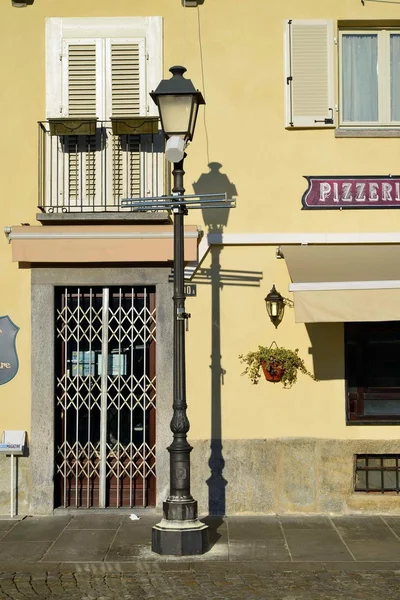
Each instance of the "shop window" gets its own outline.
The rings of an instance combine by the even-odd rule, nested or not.
[[[400,493],[399,481],[400,475],[400,454],[382,454],[374,455],[360,454],[355,456],[354,492],[379,492],[381,493],[390,492]]]
[[[345,368],[346,374],[347,424],[367,423],[371,424],[400,423],[400,322],[345,323]]]
[[[400,31],[374,30],[342,31],[340,35],[340,124],[346,126],[363,126],[367,127],[376,126],[384,127],[389,126],[399,126],[400,119]]]

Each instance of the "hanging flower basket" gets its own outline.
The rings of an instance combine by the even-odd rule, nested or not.
[[[271,363],[269,366],[265,361],[261,362],[261,367],[263,371],[266,380],[272,382],[276,383],[281,381],[285,371],[278,363]]]
[[[299,371],[315,380],[314,375],[308,371],[302,358],[299,357],[297,349],[293,350],[277,346],[275,341],[269,347],[259,346],[258,350],[249,352],[245,355],[240,355],[239,358],[246,366],[245,370],[241,375],[247,375],[253,384],[258,384],[262,370],[267,381],[276,382],[282,382],[283,388],[290,388],[297,380],[297,376]]]

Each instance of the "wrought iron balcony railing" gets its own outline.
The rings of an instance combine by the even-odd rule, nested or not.
[[[119,135],[113,133],[111,122],[95,122],[92,135],[63,135],[55,134],[48,121],[39,123],[39,197],[38,208],[44,213],[72,213],[131,212],[131,208],[122,206],[121,200],[125,198],[141,198],[159,196],[170,193],[169,171],[165,160],[163,136],[159,133],[136,135],[127,134]]]

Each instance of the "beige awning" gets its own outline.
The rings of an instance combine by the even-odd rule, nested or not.
[[[287,264],[292,283],[288,289],[294,293],[295,317],[296,322],[328,322],[377,321],[400,320],[400,244],[319,245],[283,246],[281,249]]]

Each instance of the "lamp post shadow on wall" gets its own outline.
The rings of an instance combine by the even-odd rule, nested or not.
[[[180,65],[169,69],[173,76],[167,80],[162,80],[156,90],[150,94],[159,109],[161,124],[166,140],[166,159],[174,164],[172,196],[143,199],[135,201],[129,199],[121,201],[123,205],[139,210],[154,210],[171,209],[174,216],[174,292],[173,301],[174,319],[173,352],[173,414],[170,426],[173,436],[172,444],[168,448],[170,456],[170,492],[163,504],[163,519],[152,529],[152,551],[164,555],[189,555],[202,554],[208,550],[208,527],[198,519],[197,501],[192,497],[190,490],[190,453],[192,449],[186,438],[190,427],[187,415],[185,353],[185,326],[189,316],[185,310],[184,275],[184,217],[189,209],[199,209],[207,206],[218,207],[234,206],[234,202],[227,200],[225,194],[198,196],[193,195],[185,196],[183,165],[186,145],[193,137],[199,106],[205,103],[203,96],[184,75],[186,69]]]
[[[211,283],[211,384],[211,431],[209,464],[210,476],[207,480],[208,490],[208,508],[210,516],[224,516],[226,512],[226,487],[228,483],[223,474],[225,464],[222,441],[222,425],[221,404],[222,388],[225,372],[222,365],[220,322],[220,294],[223,283],[221,273],[220,255],[222,250],[222,246],[216,245],[211,247],[211,264],[209,272]],[[228,197],[237,197],[236,187],[229,179],[227,175],[221,172],[222,164],[217,162],[208,163],[209,173],[203,173],[193,185],[194,192],[200,194],[213,193],[226,193]],[[215,210],[211,209],[201,211],[208,233],[219,233],[221,237],[228,222],[230,208]]]

